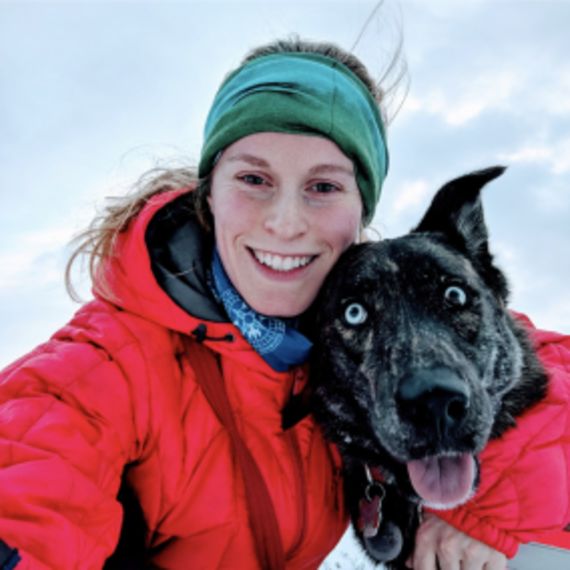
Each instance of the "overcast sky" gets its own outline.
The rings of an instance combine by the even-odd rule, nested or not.
[[[350,49],[374,6],[374,2],[209,2],[0,2],[0,225],[3,237],[0,243],[0,308],[3,324],[0,340],[0,365],[44,339],[76,309],[63,293],[62,274],[69,237],[87,223],[105,196],[123,192],[130,181],[154,164],[197,160],[204,118],[217,85],[248,49],[266,41],[293,33],[309,38],[333,40]],[[420,2],[385,2],[355,50],[379,77],[402,34],[408,67],[409,93],[389,129],[391,168],[375,223],[385,237],[403,233],[418,220],[436,188],[446,180],[470,170],[498,163],[510,165],[508,172],[485,191],[485,205],[494,251],[512,279],[514,308],[528,313],[540,326],[570,331],[570,303],[565,287],[569,279],[570,215],[570,4],[566,1],[426,1]],[[403,100],[402,88],[392,99],[392,111]]]
[[[203,122],[212,97],[225,72],[237,65],[244,52],[264,42],[296,32],[306,38],[332,40],[350,49],[376,3],[367,1],[307,2],[219,2],[96,2],[8,2],[0,0],[0,316],[0,367],[43,340],[68,319],[77,307],[65,295],[62,276],[70,237],[87,223],[105,196],[124,192],[127,184],[153,165],[195,161],[199,152]],[[506,174],[488,187],[483,198],[494,252],[513,283],[512,307],[525,312],[541,327],[570,332],[570,300],[566,291],[570,275],[570,106],[570,1],[409,1],[388,1],[373,20],[355,51],[379,77],[402,34],[408,67],[409,94],[389,128],[391,167],[375,222],[383,236],[395,236],[408,230],[419,218],[436,189],[447,180],[468,171],[496,164],[510,165]],[[402,89],[393,98],[392,109],[402,102]]]
[[[307,38],[333,40],[350,49],[374,6],[374,2],[216,2],[25,2],[0,2],[0,251],[0,366],[44,339],[77,309],[63,291],[62,274],[69,238],[86,224],[106,196],[120,193],[142,172],[158,163],[195,161],[199,152],[203,122],[212,97],[225,72],[235,66],[248,48],[295,32]],[[389,129],[391,165],[375,224],[386,237],[403,233],[416,222],[440,183],[467,171],[499,163],[510,165],[506,174],[487,188],[484,199],[493,248],[513,283],[512,307],[528,313],[539,326],[570,332],[570,301],[565,289],[570,276],[570,33],[570,3],[566,1],[386,1],[355,50],[379,77],[402,34],[408,67],[409,93]],[[402,88],[393,98],[392,109],[402,102]]]
[[[210,2],[0,2],[0,229],[0,307],[3,325],[0,338],[0,364],[5,363],[45,338],[77,309],[63,293],[62,272],[70,236],[86,224],[106,196],[121,193],[141,172],[158,163],[196,161],[204,118],[217,85],[248,49],[266,41],[294,33],[308,38],[333,40],[350,49],[374,6],[374,2]],[[386,1],[355,50],[379,77],[402,34],[408,67],[409,93],[389,129],[391,167],[375,223],[385,237],[407,231],[419,218],[433,193],[442,182],[468,171],[497,163],[510,165],[506,174],[487,188],[484,199],[493,248],[513,283],[512,307],[528,313],[541,327],[570,331],[570,301],[565,289],[570,276],[568,253],[570,246],[570,2],[566,1]],[[403,100],[402,88],[392,99],[392,111]]]

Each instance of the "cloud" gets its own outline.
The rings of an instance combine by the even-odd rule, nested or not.
[[[383,236],[394,235],[400,235],[408,231],[410,227],[419,221],[420,212],[433,193],[433,186],[425,179],[419,178],[411,180],[405,180],[394,185],[387,194],[382,206],[377,211],[371,226]]]
[[[482,70],[478,76],[462,79],[458,77],[456,82],[443,88],[439,87],[430,89],[421,96],[415,95],[409,97],[403,109],[402,116],[410,119],[416,113],[422,112],[440,117],[445,124],[454,127],[462,127],[486,112],[497,110],[503,110],[508,107],[509,103],[525,86],[524,77],[515,70]]]
[[[391,209],[394,214],[398,215],[411,210],[416,210],[419,205],[423,203],[432,190],[431,185],[425,180],[421,179],[417,180],[404,182],[395,192],[396,198],[391,205]]]
[[[14,236],[12,245],[9,250],[0,251],[0,267],[2,267],[2,279],[0,283],[0,292],[15,288],[26,287],[38,287],[56,282],[61,282],[62,276],[62,252],[72,236],[71,228],[60,227],[44,230],[40,230]]]
[[[506,152],[500,155],[500,159],[512,164],[515,163],[544,165],[549,169],[552,174],[559,175],[565,174],[570,172],[570,137],[565,137],[549,144],[545,143],[526,144],[511,152]]]

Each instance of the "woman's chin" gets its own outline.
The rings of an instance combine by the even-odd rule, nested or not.
[[[293,318],[298,316],[304,312],[310,305],[312,299],[301,299],[297,296],[289,299],[282,295],[272,297],[266,297],[262,299],[258,298],[249,303],[250,307],[258,313],[268,317],[287,318]]]
[[[262,315],[273,318],[279,318],[284,319],[295,318],[302,314],[307,308],[289,308],[285,307],[281,309],[282,308],[276,308],[275,305],[267,306],[265,304],[258,307],[252,307],[256,312]]]

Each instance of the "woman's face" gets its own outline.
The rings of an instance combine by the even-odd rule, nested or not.
[[[351,162],[332,141],[322,137],[276,133],[257,133],[238,140],[223,152],[213,171],[209,203],[214,218],[216,243],[225,269],[234,286],[253,309],[265,315],[288,317],[298,315],[307,309],[315,298],[325,278],[343,251],[358,239],[362,214],[362,203]]]

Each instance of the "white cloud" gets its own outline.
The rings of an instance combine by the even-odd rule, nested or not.
[[[503,153],[499,158],[510,163],[541,163],[550,160],[552,156],[552,148],[544,145],[528,145],[520,148],[510,153]]]
[[[416,113],[422,112],[440,117],[446,124],[455,127],[463,126],[475,119],[483,113],[493,110],[506,108],[509,103],[520,90],[524,88],[524,76],[515,69],[507,71],[500,70],[484,70],[477,77],[460,78],[453,84],[431,89],[421,96],[409,96],[402,111],[402,117],[412,116]]]
[[[391,206],[393,213],[398,215],[410,210],[414,210],[425,201],[426,197],[432,192],[432,188],[427,181],[422,179],[423,180],[419,180],[404,182],[400,187],[395,190],[394,195],[397,196]]]
[[[500,155],[499,158],[510,163],[537,164],[541,164],[545,166],[555,175],[562,175],[570,172],[570,137],[566,137],[548,144],[546,143],[526,144],[511,152],[506,152]]]
[[[51,228],[47,230],[35,231],[14,236],[10,249],[6,251],[0,251],[0,267],[2,267],[2,279],[0,283],[0,290],[25,287],[32,285],[36,287],[62,280],[61,254],[72,236],[72,229],[67,228]]]
[[[384,237],[399,235],[405,233],[418,222],[421,215],[422,208],[425,208],[433,191],[434,186],[425,179],[417,179],[413,180],[405,180],[394,185],[386,195],[386,199],[378,209],[371,225],[372,235],[376,235],[374,230]]]

